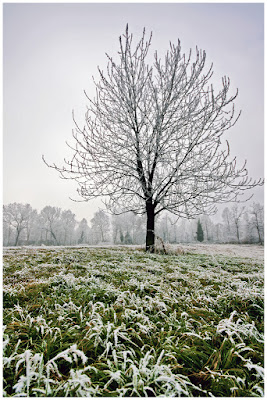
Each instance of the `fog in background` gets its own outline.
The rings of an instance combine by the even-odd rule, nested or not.
[[[3,79],[4,85],[3,190],[3,203],[28,203],[39,211],[48,204],[65,209],[71,209],[79,220],[85,218],[89,221],[102,204],[99,200],[78,203],[71,201],[69,197],[78,199],[75,182],[61,180],[56,172],[48,168],[42,161],[42,153],[48,162],[63,165],[64,158],[71,154],[64,141],[71,141],[73,128],[72,109],[79,125],[83,127],[87,101],[83,91],[91,98],[95,92],[92,75],[98,80],[97,65],[105,71],[107,60],[105,53],[115,57],[119,48],[118,38],[124,31],[127,23],[135,38],[139,39],[145,26],[148,33],[153,30],[151,58],[155,49],[164,56],[170,41],[176,43],[180,38],[183,52],[188,53],[191,47],[194,53],[196,45],[207,52],[207,68],[212,62],[214,66],[213,84],[218,87],[222,76],[230,76],[233,94],[238,87],[239,95],[235,103],[237,110],[242,109],[241,120],[223,137],[229,140],[232,157],[236,156],[240,166],[246,158],[249,175],[254,178],[264,177],[264,149],[263,104],[264,88],[263,83],[264,69],[264,13],[263,4],[184,4],[180,3],[163,4],[113,3],[59,4],[4,4],[4,34]],[[254,201],[263,203],[263,187],[254,189]]]

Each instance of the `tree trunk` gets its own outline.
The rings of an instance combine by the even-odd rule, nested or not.
[[[237,223],[236,226],[236,230],[237,234],[238,244],[240,244],[240,238],[239,231],[239,227]]]
[[[29,245],[30,234],[30,230],[28,228],[27,230],[27,245]]]
[[[17,246],[18,244],[20,234],[21,230],[17,229],[17,232],[14,246]]]
[[[8,235],[7,246],[9,246],[11,234],[11,228],[9,224],[8,231]]]
[[[260,229],[258,223],[257,226],[256,226],[258,234],[260,246],[261,245],[263,244],[260,232]]]
[[[155,235],[154,231],[155,223],[155,213],[154,206],[151,201],[149,202],[147,202],[146,207],[147,219],[147,223],[146,242],[146,251],[149,252],[154,253],[155,247]]]
[[[50,232],[55,241],[57,246],[59,245],[59,243],[56,237],[56,236],[52,230],[51,228]]]

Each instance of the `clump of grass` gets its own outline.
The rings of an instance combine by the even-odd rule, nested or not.
[[[216,396],[239,397],[263,396],[263,266],[246,259],[190,254],[150,254],[126,248],[91,249],[85,248],[21,249],[8,250],[4,257],[4,344],[3,359],[5,396],[63,397],[125,396],[134,397],[139,396],[205,397]]]

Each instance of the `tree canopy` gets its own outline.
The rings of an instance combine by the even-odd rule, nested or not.
[[[119,38],[118,61],[107,54],[108,62],[106,73],[99,68],[99,82],[95,81],[96,95],[93,99],[87,97],[89,102],[84,125],[81,129],[76,122],[73,133],[74,145],[70,146],[73,150],[73,157],[61,167],[49,165],[57,170],[63,179],[72,179],[77,182],[79,195],[86,201],[96,197],[104,198],[106,206],[114,213],[118,213],[130,211],[147,214],[147,249],[154,251],[154,242],[155,216],[165,209],[181,217],[193,218],[204,213],[210,214],[216,211],[216,203],[238,200],[243,191],[263,183],[249,178],[246,168],[246,163],[238,169],[235,158],[230,158],[229,142],[222,143],[222,134],[235,124],[241,114],[235,112],[234,101],[238,93],[230,94],[230,79],[223,76],[221,89],[216,92],[210,82],[213,67],[205,68],[206,52],[197,48],[193,59],[192,50],[188,56],[182,53],[180,41],[175,45],[171,43],[163,61],[155,51],[153,65],[146,62],[152,38],[152,33],[147,38],[145,29],[140,40],[135,44],[127,26],[124,35]]]

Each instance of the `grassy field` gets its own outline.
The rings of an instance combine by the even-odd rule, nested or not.
[[[4,293],[3,297],[4,341],[4,396],[11,396],[81,397],[90,396],[202,396],[263,396],[263,264],[254,260],[220,255],[187,254],[176,255],[146,254],[143,250],[124,248],[84,248],[21,248],[4,250]]]

